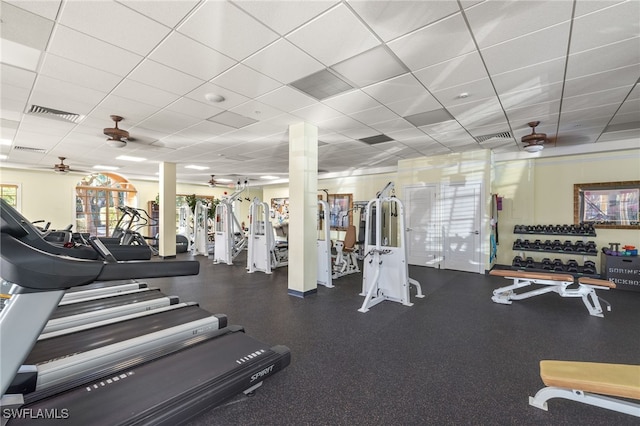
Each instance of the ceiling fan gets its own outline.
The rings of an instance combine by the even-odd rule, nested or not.
[[[216,175],[211,175],[211,179],[207,182],[209,186],[213,188],[214,187],[218,186],[219,182],[214,178],[215,176]]]
[[[116,115],[110,115],[110,117],[115,123],[115,128],[104,128],[103,131],[104,134],[109,137],[107,140],[107,144],[112,147],[121,148],[126,146],[128,140],[130,139],[129,132],[121,129],[118,127],[118,123],[123,120],[123,117]]]
[[[525,145],[523,149],[528,152],[533,153],[542,151],[544,148],[544,144],[550,140],[545,133],[536,132],[535,128],[540,124],[540,121],[533,121],[528,123],[528,126],[532,128],[532,133],[522,137],[521,140]]]
[[[60,163],[54,165],[54,172],[59,173],[68,173],[70,170],[70,166],[66,164],[64,164],[64,159],[65,161],[66,157],[57,157],[60,159]]]

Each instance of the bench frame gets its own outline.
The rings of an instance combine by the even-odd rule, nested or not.
[[[562,398],[615,411],[631,415],[636,417],[640,417],[640,404],[635,403],[602,395],[586,392],[580,390],[574,389],[554,387],[546,387],[539,390],[534,397],[529,396],[529,405],[548,411],[547,400],[554,398]]]
[[[490,275],[500,276],[513,280],[513,284],[493,290],[492,300],[497,303],[504,304],[511,304],[513,300],[520,300],[552,292],[558,293],[562,297],[580,297],[592,316],[603,317],[603,311],[600,300],[595,291],[596,289],[607,290],[616,286],[613,282],[609,281],[584,277],[579,278],[577,288],[567,288],[575,283],[573,275],[564,274],[541,273],[494,269],[489,272]],[[542,285],[543,287],[517,294],[514,290],[529,286],[534,284]],[[603,300],[607,306],[607,310],[611,312],[611,305]]]

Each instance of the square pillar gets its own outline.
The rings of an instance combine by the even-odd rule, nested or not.
[[[317,127],[304,123],[298,123],[289,127],[289,207],[290,211],[289,222],[288,263],[288,294],[299,297],[303,297],[316,293],[317,289],[317,196],[318,132]]]
[[[176,258],[176,164],[164,162],[159,165],[159,241],[159,256],[162,258]]]

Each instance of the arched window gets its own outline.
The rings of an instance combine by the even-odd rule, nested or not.
[[[76,231],[88,233],[93,236],[110,236],[121,216],[121,212],[117,207],[122,206],[132,206],[136,205],[137,192],[134,186],[121,176],[111,173],[96,173],[84,177],[76,186]]]

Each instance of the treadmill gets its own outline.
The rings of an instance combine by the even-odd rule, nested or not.
[[[184,421],[240,392],[253,392],[264,380],[290,364],[290,350],[284,346],[269,346],[243,334],[241,328],[230,326],[220,330],[207,331],[175,346],[163,356],[145,351],[134,363],[123,363],[99,370],[84,378],[74,381],[75,388],[31,402],[28,395],[6,393],[13,377],[28,355],[42,328],[62,297],[66,288],[87,284],[95,281],[128,278],[147,278],[198,273],[198,261],[130,262],[116,262],[84,261],[47,253],[28,244],[31,235],[23,217],[1,199],[0,260],[3,278],[13,283],[9,292],[10,298],[0,313],[2,363],[0,367],[1,403],[3,408],[27,409],[18,412],[25,413],[43,412],[62,414],[45,420],[70,422],[81,424],[175,424]],[[13,417],[8,424],[21,424],[33,419]]]

